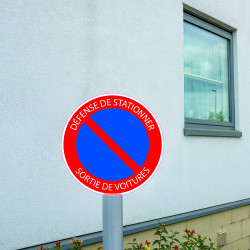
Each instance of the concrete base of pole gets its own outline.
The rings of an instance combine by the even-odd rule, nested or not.
[[[123,248],[123,213],[122,196],[105,196],[104,194],[103,199],[103,249],[106,250],[122,250]]]

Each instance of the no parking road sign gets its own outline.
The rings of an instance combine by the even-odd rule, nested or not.
[[[91,190],[101,194],[110,195],[118,195],[130,192],[138,188],[150,179],[157,169],[160,160],[162,155],[163,141],[159,124],[153,114],[140,102],[128,96],[115,94],[103,95],[90,99],[79,106],[73,113],[69,119],[64,129],[62,145],[64,158],[67,166],[74,178],[82,185]]]

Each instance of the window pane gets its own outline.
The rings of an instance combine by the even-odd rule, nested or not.
[[[222,121],[229,122],[229,109],[228,86],[228,41],[224,38],[207,31],[184,21],[184,57],[185,101],[185,117],[190,118]]]

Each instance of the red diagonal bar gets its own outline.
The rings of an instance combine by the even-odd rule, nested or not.
[[[128,167],[135,173],[138,173],[141,169],[139,165],[119,146],[100,126],[91,118],[90,117],[86,117],[84,121],[87,126],[107,145]]]

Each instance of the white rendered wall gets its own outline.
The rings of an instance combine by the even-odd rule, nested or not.
[[[61,138],[65,123],[74,109],[88,98],[105,93],[122,93],[138,99],[150,108],[161,124],[165,141],[164,155],[159,170],[149,183],[136,192],[124,196],[124,225],[131,224],[243,199],[250,197],[249,167],[250,159],[250,108],[249,104],[250,84],[250,54],[249,1],[223,0],[218,1],[186,0],[185,3],[237,29],[235,36],[237,44],[237,53],[234,58],[237,63],[236,78],[236,108],[237,128],[244,133],[241,139],[229,138],[187,137],[183,136],[184,117],[183,40],[183,5],[181,1],[171,0],[147,1],[141,0],[72,1],[64,0],[2,0],[0,4],[0,163],[1,170],[0,195],[0,249],[4,250],[20,248],[102,230],[102,197],[85,189],[76,182],[67,171],[61,153]]]

